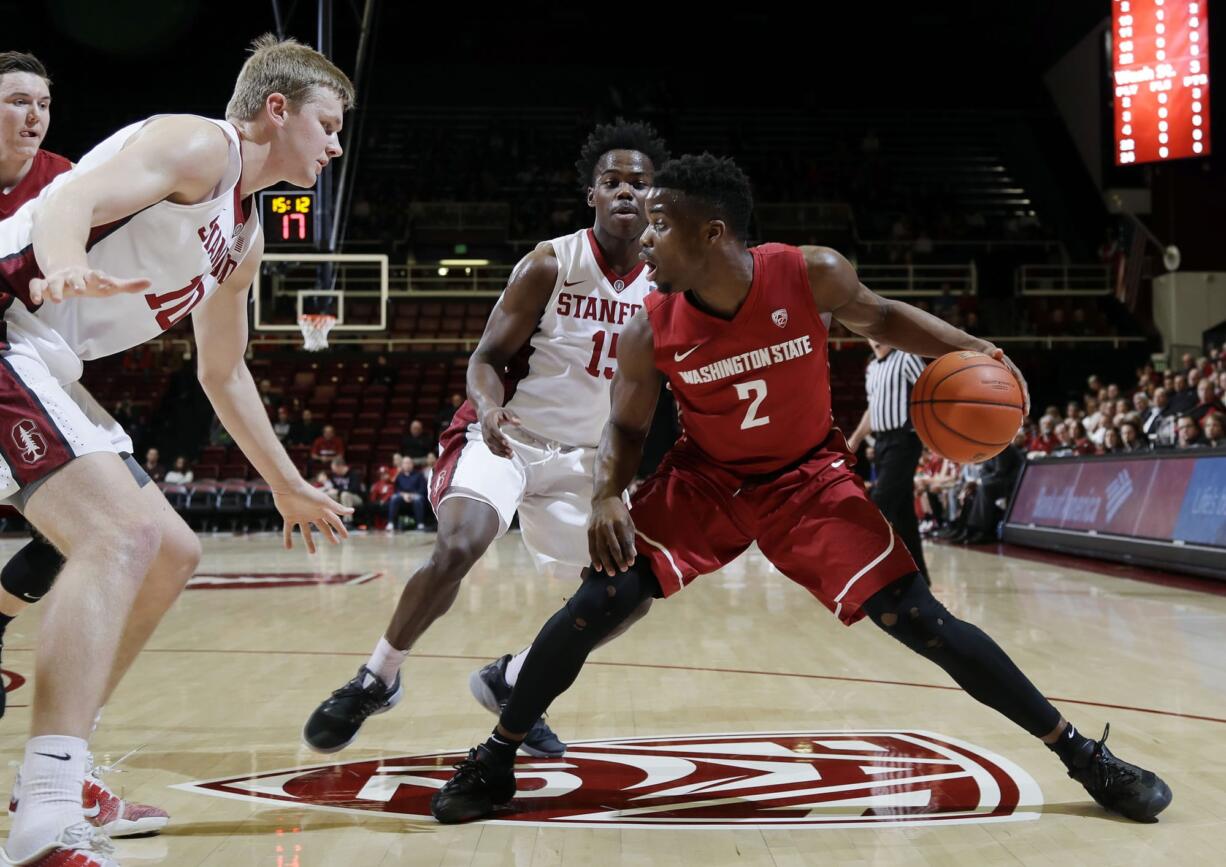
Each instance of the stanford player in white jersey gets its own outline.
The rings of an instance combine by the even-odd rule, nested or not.
[[[348,512],[303,481],[275,436],[245,362],[249,289],[263,246],[251,205],[253,193],[279,182],[311,186],[328,162],[341,154],[337,136],[354,91],[346,75],[309,47],[264,36],[241,72],[223,122],[188,116],[161,116],[120,130],[0,225],[0,493],[64,553],[66,561],[44,615],[36,658],[36,688],[30,737],[21,769],[23,791],[3,853],[10,862],[48,867],[110,867],[109,846],[84,819],[81,798],[91,722],[200,561],[199,542],[154,486],[139,488],[118,456],[114,440],[90,413],[77,383],[82,361],[131,348],[192,313],[199,356],[199,378],[219,418],[273,489],[289,546],[296,526],[313,552],[312,522],[332,541],[346,534],[340,516]]]
[[[402,697],[399,668],[415,642],[454,602],[462,579],[495,539],[505,533],[517,511],[525,544],[541,571],[577,574],[588,562],[585,527],[589,515],[595,450],[609,411],[609,390],[616,370],[618,337],[651,290],[639,258],[639,237],[646,225],[643,203],[655,166],[668,157],[666,147],[649,125],[621,121],[597,127],[584,146],[576,167],[595,217],[594,227],[540,244],[516,266],[468,365],[468,400],[441,438],[441,452],[429,493],[439,521],[438,539],[430,557],[407,582],[387,631],[357,675],[320,704],[304,726],[303,740],[314,750],[331,754],[352,743],[367,716],[389,709]],[[525,651],[513,659],[509,654],[474,674],[469,683],[475,697],[494,713],[513,683]],[[524,746],[535,755],[561,755],[566,748],[540,719]]]
[[[50,77],[41,62],[31,54],[0,51],[0,219],[5,219],[37,195],[59,175],[73,168],[70,160],[41,148],[51,121]],[[52,585],[64,561],[53,545],[36,532],[33,539],[9,558],[0,571],[0,647],[8,625],[26,607],[42,598]],[[111,837],[157,834],[169,820],[168,814],[159,808],[128,802],[116,795],[102,778],[102,769],[93,765],[92,757],[86,761],[88,770],[82,794],[83,803],[89,810],[90,823]],[[149,477],[131,456],[131,440],[104,410],[74,382],[75,394],[96,421],[107,426],[115,440],[116,447],[140,487],[149,482]],[[18,808],[21,795],[21,774],[16,775],[9,807],[10,815]],[[5,714],[4,692],[0,690],[0,718]]]

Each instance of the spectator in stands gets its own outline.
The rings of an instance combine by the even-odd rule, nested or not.
[[[1116,427],[1105,428],[1103,439],[1099,454],[1113,454],[1122,451],[1122,441],[1120,432]]]
[[[143,468],[145,471],[154,482],[162,482],[166,473],[166,468],[160,462],[160,454],[158,448],[149,448],[146,454],[146,458]]]
[[[1125,453],[1146,450],[1149,446],[1148,441],[1142,437],[1138,424],[1133,421],[1127,421],[1119,427],[1120,441],[1120,451]]]
[[[1050,453],[1059,446],[1059,440],[1055,433],[1056,424],[1067,424],[1056,420],[1049,415],[1045,415],[1039,419],[1038,430],[1027,444],[1026,448],[1030,457],[1044,456]]]
[[[442,434],[450,425],[455,414],[463,403],[464,397],[458,393],[453,393],[448,400],[439,411],[436,418],[436,429],[441,439]]]
[[[388,531],[395,531],[400,511],[406,507],[411,510],[415,523],[415,529],[426,530],[427,488],[425,476],[421,469],[415,466],[411,457],[407,456],[403,458],[399,473],[394,480],[394,492],[388,504]]]
[[[344,453],[344,443],[336,433],[334,426],[329,424],[324,426],[320,435],[312,443],[310,456],[312,460],[327,465],[336,457],[342,457]]]
[[[289,407],[282,405],[277,408],[275,420],[273,424],[273,430],[278,439],[283,443],[287,443],[288,438],[293,430],[293,424],[290,419]]]
[[[1172,444],[1174,436],[1174,420],[1177,415],[1170,404],[1170,391],[1164,387],[1159,387],[1154,390],[1152,412],[1148,419],[1142,424],[1142,433],[1154,444],[1168,445]]]
[[[384,385],[390,387],[395,386],[397,379],[397,372],[394,366],[390,364],[388,358],[384,355],[380,354],[377,358],[375,363],[370,370],[370,381],[374,384]]]
[[[315,422],[310,409],[304,409],[299,422],[291,428],[289,440],[292,445],[312,445],[321,432],[319,425]]]
[[[258,390],[262,401],[265,406],[271,409],[279,405],[280,402],[279,397],[275,392],[271,380],[266,378],[260,381]]]
[[[390,479],[394,481],[395,477],[400,474],[403,460],[403,455],[399,452],[397,452],[392,455],[390,463]]]
[[[414,419],[410,424],[408,432],[401,442],[401,450],[405,456],[411,458],[416,466],[424,464],[426,455],[432,451],[431,444],[426,441],[424,434],[424,426],[420,420]]]
[[[1203,445],[1200,428],[1195,419],[1188,415],[1183,415],[1178,418],[1176,447],[1181,449],[1198,447]]]
[[[1198,403],[1187,413],[1199,422],[1207,415],[1211,413],[1217,413],[1226,414],[1226,408],[1218,397],[1215,384],[1212,380],[1206,378],[1200,380],[1197,386]]]
[[[385,507],[394,492],[394,486],[391,480],[392,469],[384,465],[377,468],[377,481],[370,487],[369,497],[373,507]]]
[[[1219,448],[1226,447],[1226,425],[1223,414],[1216,412],[1210,412],[1201,420],[1201,426],[1204,439],[1204,446],[1212,448]]]
[[[1182,415],[1195,406],[1198,400],[1195,388],[1188,387],[1188,377],[1184,374],[1176,374],[1172,379],[1172,385],[1170,398],[1171,412],[1177,415]]]
[[[164,481],[169,484],[190,484],[194,479],[194,474],[187,464],[187,459],[183,456],[179,456],[175,458],[172,469],[166,472],[164,477]]]
[[[1150,421],[1151,417],[1156,416],[1160,411],[1153,407],[1148,394],[1142,390],[1138,390],[1133,396],[1132,405],[1135,412],[1138,416],[1139,423],[1142,428]]]
[[[112,413],[113,417],[125,431],[129,430],[135,418],[132,403],[130,399],[124,399],[118,403]]]
[[[1066,405],[1064,420],[1079,420],[1084,416],[1081,408],[1081,404],[1077,401],[1071,400]]]
[[[1181,369],[1185,372],[1194,368],[1195,368],[1195,360],[1193,356],[1190,352],[1186,352],[1182,355],[1181,362],[1182,360],[1182,365]]]
[[[1103,425],[1106,419],[1102,410],[1097,396],[1091,396],[1087,395],[1085,399],[1085,407],[1086,415],[1079,421],[1085,430],[1089,435],[1095,433],[1099,427]]]
[[[1000,502],[1010,497],[1025,461],[1025,457],[1016,439],[999,454],[983,463],[979,478],[970,496],[964,531],[953,536],[951,540],[969,544],[985,544],[997,541],[997,526],[1002,515]]]
[[[233,439],[220,420],[214,412],[211,420],[207,438],[210,446],[219,446],[225,448],[234,445]]]
[[[863,481],[865,489],[870,495],[877,480],[876,454],[874,446],[866,444],[864,448],[864,461],[857,461],[855,469]]]
[[[361,508],[364,503],[363,496],[365,492],[365,485],[358,472],[350,467],[342,455],[338,455],[331,460],[330,480],[334,489],[333,498],[342,504],[356,510]],[[346,522],[352,522],[353,515],[344,516]]]
[[[1093,454],[1095,450],[1094,444],[1090,441],[1087,433],[1082,423],[1079,421],[1067,426],[1072,436],[1076,453],[1082,455],[1089,454]],[[1109,420],[1104,420],[1104,424],[1109,424]]]
[[[1226,395],[1226,369],[1222,369],[1216,376],[1216,384],[1218,395]],[[1222,361],[1219,361],[1219,365],[1226,366],[1226,360]]]

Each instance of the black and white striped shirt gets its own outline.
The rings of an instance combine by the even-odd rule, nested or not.
[[[874,358],[868,366],[866,373],[866,387],[869,405],[871,430],[875,433],[895,430],[909,426],[909,399],[912,387],[926,366],[924,361],[917,356],[898,350],[893,350],[882,359]]]

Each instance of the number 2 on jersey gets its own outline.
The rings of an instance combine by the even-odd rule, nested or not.
[[[766,425],[770,423],[769,415],[757,416],[756,414],[767,394],[767,385],[765,380],[760,379],[741,383],[735,383],[734,387],[740,400],[752,400],[740,427],[742,431]]]
[[[607,338],[609,343],[608,359],[611,363],[617,356],[617,350],[618,334],[607,332],[603,330],[598,330],[592,334],[592,340],[594,344],[591,359],[585,369],[590,376],[597,377],[601,376],[601,363],[603,359],[605,343]],[[603,375],[605,379],[612,379],[616,370],[612,365],[603,367]]]

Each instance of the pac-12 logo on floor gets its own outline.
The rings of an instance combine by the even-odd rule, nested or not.
[[[492,822],[569,827],[731,829],[845,828],[872,825],[919,826],[1037,819],[1043,798],[1035,781],[1016,764],[964,741],[922,731],[831,732],[694,735],[573,742],[560,759],[521,758],[517,764],[518,795]],[[176,788],[217,796],[361,812],[376,812],[429,821],[429,797],[450,778],[463,753],[451,752],[271,772],[181,785]]]

